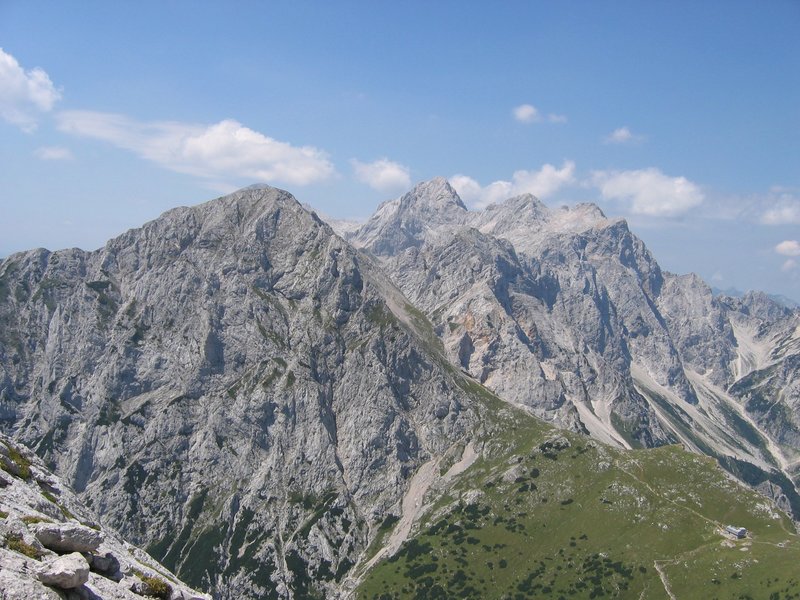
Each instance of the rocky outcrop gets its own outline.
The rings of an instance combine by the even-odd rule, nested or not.
[[[45,561],[38,570],[38,578],[43,584],[65,590],[71,590],[82,586],[89,580],[89,565],[85,558],[78,552],[74,552],[60,557]]]
[[[175,209],[140,229],[126,233],[95,252],[37,250],[9,257],[0,267],[0,290],[14,290],[0,300],[0,415],[5,429],[37,451],[112,526],[190,582],[224,598],[304,596],[331,592],[362,555],[387,513],[396,509],[411,476],[420,465],[449,448],[477,423],[460,374],[452,368],[428,322],[379,270],[286,192],[257,186],[196,207]]]
[[[51,523],[38,523],[31,527],[33,533],[39,542],[46,548],[58,553],[79,552],[95,552],[102,542],[104,536],[101,532],[80,524],[70,523],[59,524]]]
[[[59,479],[47,470],[41,460],[27,449],[0,434],[0,443],[11,457],[19,475],[6,472],[8,484],[0,490],[0,595],[5,600],[29,600],[33,598],[92,598],[96,600],[133,600],[142,596],[131,590],[137,586],[147,594],[149,584],[162,589],[170,588],[175,594],[164,598],[187,598],[210,600],[208,596],[191,590],[172,574],[141,551],[125,542],[114,533],[100,528],[95,517]]]

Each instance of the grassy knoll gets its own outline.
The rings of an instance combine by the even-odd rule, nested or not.
[[[363,599],[440,598],[510,599],[549,598],[673,598],[800,599],[800,541],[789,520],[758,494],[732,481],[711,459],[690,454],[675,446],[651,450],[617,451],[576,435],[560,433],[515,410],[487,402],[487,422],[476,443],[483,457],[451,483],[431,492],[431,506],[410,538],[395,556],[378,564],[364,579],[356,596]],[[747,527],[752,536],[737,542],[721,534],[720,527],[729,523]],[[570,445],[547,441],[564,437]]]

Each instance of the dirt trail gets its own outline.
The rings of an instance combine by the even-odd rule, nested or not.
[[[672,600],[678,600],[672,592],[666,575],[662,569],[658,561],[654,561],[654,566],[659,575],[666,593],[670,598]]]

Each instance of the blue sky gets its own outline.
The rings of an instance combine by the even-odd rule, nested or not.
[[[658,2],[154,2],[39,2],[35,0],[0,0],[0,256],[36,246],[90,248],[177,205],[194,204],[260,180],[282,187],[329,216],[362,218],[418,181],[441,175],[449,177],[469,205],[478,207],[516,193],[533,192],[552,205],[596,201],[609,216],[625,216],[665,269],[681,273],[695,271],[715,286],[765,290],[800,300],[800,4],[797,0]]]

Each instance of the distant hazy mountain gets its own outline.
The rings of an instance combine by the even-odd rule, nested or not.
[[[732,287],[725,289],[721,289],[716,287],[712,287],[712,293],[716,296],[724,295],[739,298],[744,298],[747,294],[758,293],[753,291],[745,292]],[[770,299],[788,308],[793,309],[800,308],[800,304],[794,300],[785,296],[778,294],[766,294]]]

